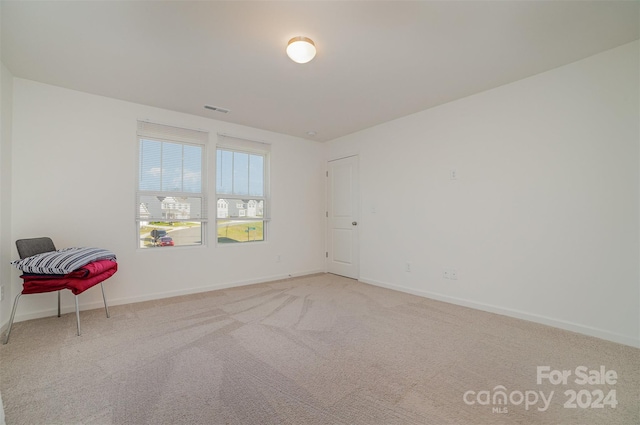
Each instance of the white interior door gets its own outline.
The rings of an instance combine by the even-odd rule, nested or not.
[[[357,279],[359,275],[359,249],[358,230],[359,208],[358,156],[353,156],[328,162],[328,250],[327,254],[328,262],[328,272]]]

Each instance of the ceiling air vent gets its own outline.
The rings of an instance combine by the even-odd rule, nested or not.
[[[230,112],[230,110],[225,108],[209,105],[205,105],[204,108],[207,109],[223,113],[225,113],[225,114]]]

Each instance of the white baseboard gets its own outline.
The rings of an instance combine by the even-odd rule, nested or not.
[[[147,294],[133,297],[113,298],[109,298],[107,292],[107,302],[110,307],[114,306],[154,300],[206,292],[223,289],[276,281],[290,278],[306,276],[320,273],[324,273],[324,270],[310,270],[312,271],[296,272],[292,273],[239,281],[229,282],[192,288],[183,289]],[[20,307],[19,306],[13,323],[57,315],[57,304],[54,303],[56,307],[51,309],[41,310],[24,314],[19,314]],[[103,302],[99,301],[87,303],[82,303],[82,297],[80,297],[80,311],[104,308]],[[61,306],[61,314],[75,312],[75,306]],[[0,332],[4,332],[8,326],[8,318],[0,328]]]
[[[640,339],[618,334],[605,330],[570,322],[534,314],[507,308],[458,298],[429,291],[418,290],[378,281],[365,277],[361,277],[359,281],[369,284],[432,299],[479,310],[525,320],[562,329],[638,348],[640,348]]]

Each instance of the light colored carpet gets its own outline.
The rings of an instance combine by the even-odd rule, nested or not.
[[[99,310],[81,312],[83,336],[75,337],[75,314],[16,323],[9,344],[0,348],[0,390],[4,399],[7,424],[450,424],[559,424],[640,424],[640,350],[532,323],[417,297],[325,274],[135,304],[112,307],[110,320]],[[581,366],[599,370],[601,365],[617,374],[616,383],[577,385],[575,369]],[[566,385],[536,384],[536,369],[539,365],[572,372]],[[591,407],[600,394],[606,395],[615,389],[617,406]],[[542,412],[543,401],[527,407],[520,394],[532,401],[541,391],[546,398],[554,391],[549,407]],[[569,391],[582,392],[575,408],[564,407]],[[493,403],[493,394],[505,387],[508,404]]]

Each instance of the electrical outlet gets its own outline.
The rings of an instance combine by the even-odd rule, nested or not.
[[[453,280],[457,280],[458,278],[457,270],[453,269],[444,269],[443,272],[443,277],[444,279]]]
[[[4,286],[0,286],[0,301],[3,301],[4,299]]]
[[[411,272],[411,264],[410,262],[406,262],[405,267],[405,271],[407,272]]]
[[[278,254],[276,257],[276,261],[277,263],[281,262],[281,254]]]

